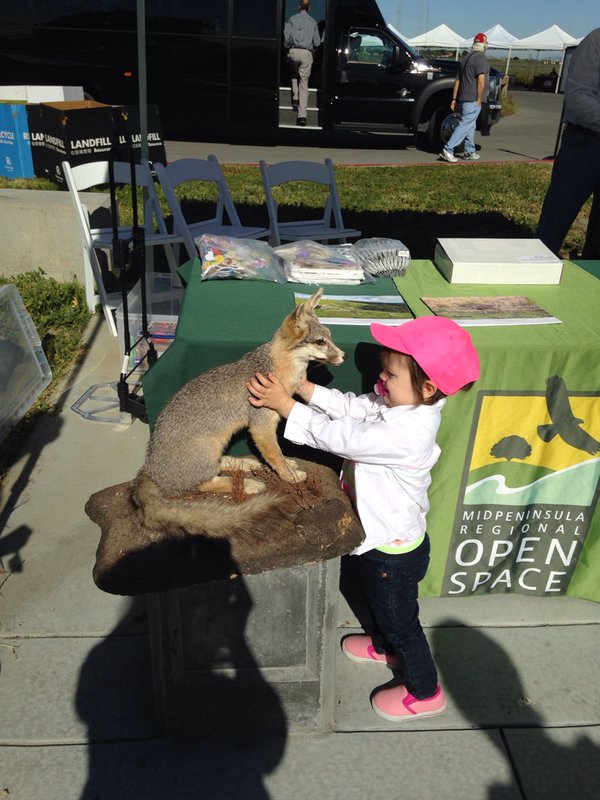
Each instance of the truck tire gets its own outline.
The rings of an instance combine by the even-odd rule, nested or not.
[[[459,116],[444,106],[436,109],[430,118],[427,133],[427,140],[429,145],[436,150],[440,150],[448,141],[459,120]]]

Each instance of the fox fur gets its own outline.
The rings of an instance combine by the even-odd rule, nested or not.
[[[314,295],[296,307],[285,319],[270,341],[249,352],[235,362],[210,369],[187,383],[171,398],[158,417],[150,439],[145,461],[133,483],[132,500],[143,525],[160,528],[177,537],[193,532],[216,537],[232,536],[237,532],[258,533],[279,514],[286,516],[286,505],[290,503],[283,493],[264,491],[264,484],[251,478],[244,478],[244,492],[253,496],[239,504],[213,494],[232,492],[232,477],[220,474],[221,470],[261,466],[255,459],[233,459],[223,454],[234,434],[247,428],[261,456],[283,481],[296,482],[306,477],[293,460],[284,458],[277,440],[276,432],[280,416],[268,408],[257,408],[249,403],[246,382],[257,373],[275,373],[291,395],[297,390],[310,361],[340,365],[346,356],[333,342],[330,331],[320,323],[315,311],[324,290],[319,289]]]

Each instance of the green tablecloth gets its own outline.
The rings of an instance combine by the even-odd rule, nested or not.
[[[596,278],[600,278],[600,261],[596,260],[575,260],[571,263],[573,263],[585,270],[596,277]]]
[[[580,448],[600,439],[600,285],[592,273],[566,262],[560,286],[465,286],[449,284],[429,261],[414,261],[404,277],[353,287],[324,287],[331,294],[394,294],[398,288],[417,317],[431,312],[418,298],[424,296],[524,294],[561,320],[562,324],[469,328],[482,360],[482,377],[472,391],[449,397],[438,438],[443,454],[432,475],[428,524],[432,542],[432,563],[423,585],[423,594],[461,596],[476,593],[517,591],[526,594],[568,594],[600,601],[600,513],[596,513],[600,465],[598,454]],[[200,281],[200,269],[187,264],[189,280],[174,342],[142,380],[151,425],[167,400],[184,383],[209,367],[235,359],[270,338],[292,306],[294,291],[311,291],[314,287],[246,281]],[[370,389],[379,369],[377,353],[366,326],[332,326],[334,340],[349,354],[345,363],[323,378],[344,391]],[[547,379],[559,375],[562,390],[558,421],[575,431],[575,447],[558,433],[544,443],[537,427],[552,424],[546,401]]]

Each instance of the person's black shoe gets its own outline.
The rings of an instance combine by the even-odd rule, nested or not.
[[[295,112],[299,111],[298,110],[298,102],[294,101],[292,101],[292,110]]]
[[[296,123],[298,126],[305,127],[307,123],[307,119],[304,117],[300,117],[297,119],[297,123]]]

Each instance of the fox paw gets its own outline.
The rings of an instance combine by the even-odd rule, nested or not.
[[[244,472],[249,472],[260,469],[263,465],[257,459],[251,456],[241,457],[223,456],[220,463],[220,470],[231,471],[240,470]]]
[[[264,482],[255,479],[245,478],[244,481],[244,490],[245,494],[250,495],[258,494],[265,490],[266,487]]]
[[[284,459],[286,465],[294,471],[298,471],[298,463],[295,459],[286,457]]]
[[[280,476],[284,481],[291,483],[299,483],[306,480],[307,476],[306,472],[302,470],[293,469],[289,468],[281,473]]]

